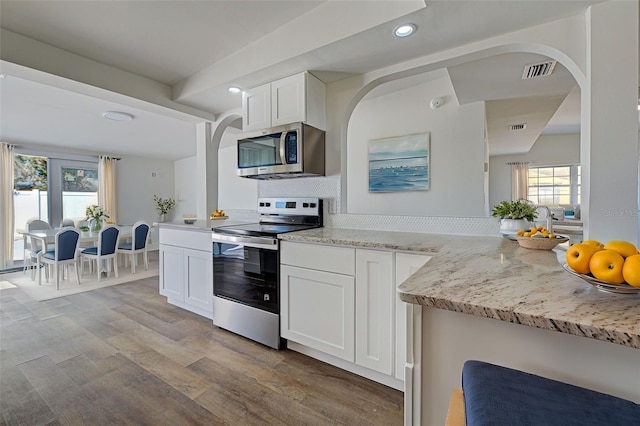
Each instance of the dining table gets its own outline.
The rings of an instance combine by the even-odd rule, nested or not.
[[[41,242],[41,246],[46,250],[55,244],[55,236],[62,228],[50,228],[52,229],[30,231],[26,230],[18,230],[19,233],[23,235],[24,243],[26,248],[27,240],[30,237],[38,240]],[[88,243],[97,244],[99,237],[100,231],[84,230],[78,228],[74,228],[80,233],[79,238],[79,246],[86,245]],[[119,237],[120,243],[124,240],[129,240],[132,236],[133,225],[116,225],[120,232]],[[108,272],[110,268],[106,265],[106,261],[101,263],[100,270],[104,272]],[[32,279],[34,279],[34,275],[32,273]]]
[[[62,228],[52,228],[45,230],[35,230],[31,231],[25,230],[19,230],[18,232],[23,235],[25,242],[26,247],[26,238],[31,237],[37,239],[43,243],[43,246],[55,244],[55,236]],[[80,234],[79,239],[79,243],[89,243],[91,242],[96,243],[99,238],[99,231],[86,230],[88,231],[75,228]],[[132,225],[116,225],[120,231],[120,240],[132,237]]]

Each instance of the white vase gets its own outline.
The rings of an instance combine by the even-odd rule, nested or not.
[[[161,223],[165,222],[166,216],[165,214],[160,214],[159,217],[159,222]]]
[[[518,231],[522,229],[526,230],[530,228],[531,225],[530,222],[525,219],[501,219],[500,226],[500,233],[504,236],[511,236],[515,235]]]

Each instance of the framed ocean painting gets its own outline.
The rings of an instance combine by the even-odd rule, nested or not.
[[[393,137],[369,141],[369,192],[385,192],[430,190],[430,132]]]

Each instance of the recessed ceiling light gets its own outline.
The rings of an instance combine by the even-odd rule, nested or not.
[[[241,89],[237,87],[233,86],[232,86],[228,88],[228,91],[233,94],[237,94],[241,92]]]
[[[406,37],[412,35],[417,29],[416,25],[414,24],[405,24],[398,27],[394,29],[394,35],[398,37]]]
[[[115,111],[108,111],[102,114],[104,118],[115,121],[130,121],[135,117],[132,115],[127,113]]]

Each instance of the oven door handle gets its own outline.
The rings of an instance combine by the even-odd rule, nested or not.
[[[234,244],[257,248],[278,251],[278,240],[273,238],[266,238],[246,236],[236,236],[219,234],[214,232],[212,238],[213,243],[214,242]]]

